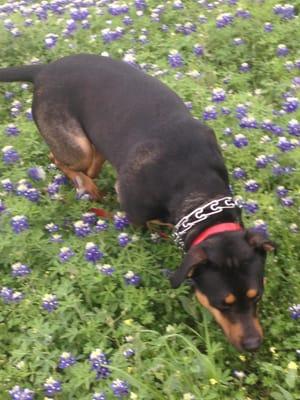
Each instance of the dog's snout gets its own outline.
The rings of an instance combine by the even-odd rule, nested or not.
[[[250,337],[244,338],[241,343],[242,346],[244,350],[249,351],[256,351],[260,346],[262,342],[262,337],[260,336],[252,336]]]

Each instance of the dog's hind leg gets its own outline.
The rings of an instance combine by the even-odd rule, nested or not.
[[[95,148],[88,138],[77,120],[62,111],[59,114],[57,109],[52,109],[46,113],[44,107],[38,107],[35,111],[35,120],[42,136],[50,147],[51,153],[50,157],[57,166],[74,184],[80,193],[87,192],[93,200],[100,200],[103,195],[91,178],[97,177],[105,160]]]

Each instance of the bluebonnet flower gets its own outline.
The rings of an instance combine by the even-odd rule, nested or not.
[[[189,110],[192,110],[193,109],[193,105],[191,101],[188,101],[184,102],[186,106]]]
[[[43,386],[44,386],[44,392],[46,396],[54,397],[52,396],[54,396],[62,390],[62,386],[60,381],[56,380],[52,377],[51,377],[47,379]]]
[[[26,18],[24,21],[24,25],[25,27],[29,27],[33,25],[33,20],[30,18]]]
[[[100,349],[96,349],[90,354],[89,359],[91,365],[91,369],[95,371],[96,371],[96,378],[99,379],[104,379],[108,378],[111,372],[108,367],[109,361],[106,355]]]
[[[260,220],[255,220],[252,229],[251,227],[251,231],[253,231],[259,233],[265,237],[268,237],[268,227],[267,223],[263,220],[259,219]]]
[[[95,263],[100,260],[103,256],[103,254],[95,243],[91,242],[89,242],[86,244],[85,251],[85,256],[86,260],[91,262]]]
[[[0,199],[0,214],[7,209],[6,208],[6,207],[2,199]]]
[[[59,304],[57,299],[56,295],[51,294],[47,294],[43,297],[42,302],[42,308],[47,311],[50,312],[51,312],[57,309]]]
[[[20,130],[19,129],[16,125],[11,123],[12,124],[7,124],[9,125],[5,128],[5,132],[7,136],[18,136],[20,134]]]
[[[108,229],[108,224],[105,220],[99,219],[96,224],[95,227],[95,231],[98,232],[104,231]]]
[[[125,381],[118,379],[117,379],[112,382],[111,387],[115,396],[118,398],[128,397],[130,389],[129,384]]]
[[[82,221],[83,220],[78,220],[80,221],[77,221],[73,224],[74,228],[75,235],[79,237],[84,237],[88,236],[91,232],[91,229],[89,224]]]
[[[11,303],[16,303],[20,302],[23,298],[24,297],[22,293],[18,291],[14,292],[13,289],[5,287],[2,287],[0,291],[0,296],[6,304]]]
[[[27,275],[31,273],[31,269],[26,265],[21,263],[22,262],[16,262],[18,263],[14,263],[11,267],[11,270],[12,276],[17,277],[22,277]]]
[[[13,164],[19,161],[20,157],[18,153],[13,147],[9,145],[2,148],[2,152],[3,154],[2,159],[5,164]]]
[[[277,147],[283,152],[287,152],[293,150],[295,147],[293,143],[285,137],[283,136],[281,137],[279,137],[278,140]]]
[[[27,170],[27,173],[30,178],[37,181],[44,180],[45,180],[46,176],[46,174],[45,170],[41,167],[32,167]]]
[[[69,352],[63,352],[60,357],[58,367],[62,369],[68,368],[76,363],[76,360],[74,356]]]
[[[45,36],[44,43],[46,49],[50,49],[54,47],[55,47],[56,44],[58,39],[58,35],[51,33],[50,33]]]
[[[240,124],[239,124],[241,128],[256,129],[258,128],[258,122],[254,119],[256,118],[249,116],[250,117],[246,117],[248,116],[244,117],[240,120]]]
[[[252,179],[251,179],[245,182],[245,190],[251,192],[256,192],[258,191],[260,187],[259,183]]]
[[[14,97],[14,93],[9,91],[6,91],[4,95],[5,100],[9,100],[13,98]]]
[[[41,194],[40,193],[38,189],[34,188],[27,188],[27,189],[24,194],[24,197],[29,200],[33,202],[38,202],[40,199]]]
[[[284,67],[285,67],[287,71],[291,72],[294,68],[295,67],[293,62],[291,61],[286,61],[284,65]]]
[[[29,229],[29,225],[27,217],[23,215],[17,215],[11,219],[11,226],[14,232],[18,234],[24,231]]]
[[[113,216],[114,224],[114,225],[117,230],[121,230],[125,228],[129,225],[129,222],[127,217],[125,213],[123,212],[118,212]]]
[[[97,266],[96,264],[96,269],[100,272],[105,275],[110,276],[115,272],[115,267],[114,269],[111,265],[107,264],[102,265],[98,264]]]
[[[291,318],[295,320],[300,319],[300,304],[295,304],[289,307],[289,309]]]
[[[208,106],[204,108],[203,117],[203,119],[207,121],[208,120],[213,120],[217,119],[217,110],[215,106]]]
[[[134,356],[135,355],[135,351],[131,348],[129,348],[123,351],[123,355],[127,358],[130,358]]]
[[[69,260],[75,253],[73,251],[70,247],[63,247],[60,249],[59,258],[61,262],[65,262]]]
[[[285,57],[289,52],[289,50],[285,44],[280,44],[277,46],[277,50],[276,52],[277,56],[281,57]]]
[[[53,233],[58,231],[59,230],[59,226],[58,225],[53,223],[52,221],[51,223],[49,223],[45,225],[45,229],[50,233]]]
[[[243,207],[246,212],[250,214],[254,214],[255,213],[259,210],[259,206],[257,202],[253,200],[248,200],[250,201],[244,202]]]
[[[130,16],[126,15],[127,16],[124,16],[123,20],[122,20],[124,24],[128,26],[128,25],[132,25],[133,24],[133,20]]]
[[[182,57],[178,51],[176,50],[171,50],[168,56],[168,60],[169,64],[172,68],[176,68],[181,67],[184,65],[184,61]]]
[[[32,112],[31,108],[29,108],[25,110],[25,115],[28,120],[31,121],[33,120]]]
[[[294,5],[290,4],[286,4],[282,5],[280,4],[276,4],[273,8],[273,12],[277,15],[281,17],[282,19],[287,20],[293,19],[295,16],[295,10]]]
[[[70,11],[70,16],[76,21],[80,21],[84,20],[88,17],[89,13],[88,9],[83,7],[78,7],[80,8],[71,8]]]
[[[134,3],[137,10],[145,10],[147,7],[147,2],[144,0],[135,0]]]
[[[128,13],[129,9],[128,5],[124,3],[120,3],[114,2],[113,3],[109,5],[108,10],[109,13],[114,16],[118,16],[119,15]]]
[[[88,224],[93,225],[97,222],[97,217],[95,213],[93,212],[85,212],[87,213],[83,213],[82,216],[83,222]]]
[[[83,29],[88,29],[90,28],[90,24],[88,20],[86,19],[87,20],[82,20],[81,23],[81,25]]]
[[[35,13],[39,20],[47,20],[48,16],[47,10],[45,8],[41,7],[37,7],[35,10]]]
[[[283,110],[289,113],[296,111],[299,107],[299,100],[297,98],[293,97],[287,97],[284,103],[283,104]]]
[[[130,244],[131,240],[131,239],[127,233],[120,233],[118,236],[118,241],[120,246],[122,247],[126,247],[129,242]]]
[[[239,38],[234,38],[233,40],[233,44],[237,46],[239,46],[245,44],[245,43],[244,39],[237,37]]]
[[[33,400],[35,396],[34,392],[32,390],[25,388],[26,389],[21,388],[17,385],[10,390],[9,389],[9,393],[10,395],[12,400]]]
[[[193,47],[193,51],[196,56],[203,56],[204,54],[204,48],[203,46],[199,44],[195,44]]]
[[[236,107],[235,111],[235,115],[237,119],[241,119],[246,116],[247,116],[248,110],[248,106],[244,104],[238,104]]]
[[[103,43],[108,43],[119,39],[123,36],[125,32],[123,28],[121,27],[116,27],[115,30],[109,29],[111,28],[106,28],[101,31],[103,41],[105,42]]]
[[[98,393],[94,393],[93,396],[92,400],[106,400],[105,394],[100,392]]]
[[[47,188],[47,192],[51,198],[56,198],[54,197],[58,194],[60,187],[58,184],[54,183],[49,183],[51,184],[48,184]]]
[[[235,16],[238,17],[245,19],[247,19],[251,18],[251,13],[247,10],[246,10],[239,8],[236,12]]]
[[[1,180],[1,184],[4,191],[5,190],[6,192],[10,192],[14,191],[14,186],[10,179],[8,178]]]
[[[126,284],[136,286],[139,284],[141,279],[139,275],[135,274],[133,271],[129,271],[124,275],[124,279],[126,283]]]
[[[214,88],[212,92],[212,101],[215,102],[222,102],[226,100],[226,94],[224,89],[220,88]]]
[[[68,180],[66,176],[62,174],[56,174],[53,179],[53,183],[58,185],[62,185],[67,184]]]
[[[241,64],[239,68],[239,71],[242,72],[248,72],[250,69],[250,65],[246,62],[245,62]]]
[[[294,205],[294,201],[292,197],[282,197],[280,198],[281,204],[285,207],[290,207]]]
[[[292,83],[292,88],[299,88],[300,86],[300,77],[298,76],[297,76],[293,78]]]
[[[221,110],[222,114],[227,115],[231,114],[231,110],[227,107],[222,107]],[[224,134],[225,132],[225,130],[229,128],[227,128],[224,130]]]
[[[290,191],[283,186],[277,186],[276,191],[277,195],[280,197],[285,197],[288,193]]]
[[[300,59],[297,59],[297,61],[296,59],[294,63],[296,68],[300,69]]]
[[[232,24],[234,19],[232,14],[230,13],[224,13],[217,16],[216,21],[216,27],[219,28],[223,28],[227,26]]]
[[[270,158],[267,156],[263,154],[264,155],[260,155],[255,158],[256,162],[257,169],[258,168],[265,168],[270,162]]]
[[[234,168],[234,169],[232,174],[235,179],[242,179],[246,177],[247,175],[245,170],[239,167],[238,167]]]
[[[300,136],[300,124],[297,119],[293,119],[288,122],[288,130],[289,134],[293,135],[294,136]]]
[[[269,22],[266,22],[264,25],[264,31],[267,32],[272,32],[273,30],[273,24]]]
[[[173,5],[173,9],[178,9],[176,10],[180,9],[183,9],[184,7],[184,5],[182,1],[180,0],[174,0]]]
[[[248,144],[248,140],[246,136],[242,134],[236,134],[238,135],[234,135],[234,139],[233,141],[234,145],[238,148],[242,148],[247,146]]]

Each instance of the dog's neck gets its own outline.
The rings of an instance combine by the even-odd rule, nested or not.
[[[222,223],[231,222],[236,222],[243,226],[241,218],[241,211],[239,207],[235,207],[233,208],[224,208],[222,212],[211,215],[206,219],[197,223],[188,230],[184,237],[182,245],[185,250],[189,249],[192,243],[197,236],[211,226]],[[177,206],[176,211],[174,208],[173,221],[174,226],[182,219],[198,208],[216,199],[227,198],[232,196],[229,189],[220,194],[209,195],[198,192],[191,193],[187,196],[184,196],[182,201]]]

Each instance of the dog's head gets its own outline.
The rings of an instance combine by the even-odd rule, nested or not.
[[[230,342],[240,351],[246,350],[251,351],[256,350],[262,342],[263,334],[257,315],[257,304],[263,294],[264,278],[264,266],[266,258],[266,253],[275,249],[275,245],[258,234],[247,231],[227,232],[218,234],[206,239],[200,244],[191,247],[185,256],[181,265],[171,277],[172,288],[176,288],[188,277],[192,279],[195,289],[196,296],[199,302],[210,311],[223,330]]]

